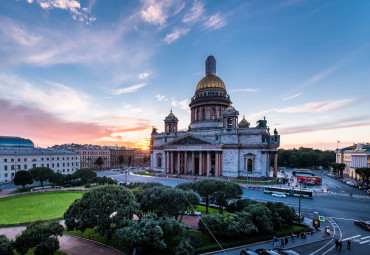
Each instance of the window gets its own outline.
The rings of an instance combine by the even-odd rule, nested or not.
[[[24,162],[27,162],[27,158],[24,158]]]
[[[52,160],[54,160],[54,157],[52,157]]]
[[[4,170],[8,170],[8,166],[6,164],[4,167]]]
[[[65,163],[63,163],[63,167],[65,167]]]
[[[44,164],[41,164],[41,167],[44,167]]]
[[[36,166],[36,164],[33,164],[33,168],[37,167]]]
[[[24,165],[24,169],[27,170],[27,165]]]
[[[45,160],[43,159],[45,158],[41,158],[41,161]]]
[[[57,163],[57,167],[59,167],[59,163]]]
[[[14,162],[14,158],[13,159],[12,157],[11,162]]]
[[[14,170],[15,169],[13,164],[12,166],[11,164],[11,170]]]
[[[47,161],[49,161],[49,158],[47,158]]]
[[[52,168],[54,168],[54,163],[52,163]]]
[[[22,159],[18,158],[18,162],[22,161],[20,160]]]
[[[7,162],[7,159],[4,159],[4,162]]]
[[[59,157],[57,157],[57,160],[59,160]]]
[[[6,173],[5,172],[4,177],[8,177],[8,174]]]
[[[227,128],[232,128],[233,124],[232,122],[232,118],[228,118],[227,121]]]
[[[49,164],[47,164],[47,167],[49,167]]]

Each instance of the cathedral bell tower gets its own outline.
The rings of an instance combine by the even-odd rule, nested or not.
[[[230,103],[230,106],[222,113],[223,119],[223,128],[226,128],[227,130],[234,129],[238,128],[238,117],[239,113]]]
[[[165,119],[164,121],[165,123],[165,133],[168,134],[176,134],[178,129],[178,120],[176,116],[172,113],[172,108],[169,114]]]

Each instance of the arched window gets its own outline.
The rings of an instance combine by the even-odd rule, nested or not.
[[[233,127],[233,123],[232,118],[228,118],[227,121],[227,128],[232,128]]]
[[[212,120],[216,120],[216,108],[214,107],[212,107]]]
[[[159,153],[157,155],[157,168],[161,168],[162,166],[162,155],[163,154]]]
[[[205,109],[203,106],[202,111],[202,120],[205,120],[206,118]]]
[[[256,155],[251,153],[249,153],[244,155],[244,169],[251,173],[255,168],[255,161]]]

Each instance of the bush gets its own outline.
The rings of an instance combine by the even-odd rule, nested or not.
[[[4,235],[0,235],[0,254],[3,255],[13,255],[13,248],[8,238]]]
[[[87,184],[83,187],[88,188],[92,187],[91,186],[90,184]]]
[[[42,242],[38,245],[36,247],[34,254],[37,255],[48,255],[53,254],[60,248],[59,246],[59,242],[57,238],[48,238],[48,239]]]
[[[75,180],[71,182],[71,186],[73,187],[80,186],[84,185],[84,182],[80,180]]]
[[[226,210],[231,213],[239,212],[244,210],[244,208],[245,208],[251,204],[258,203],[254,200],[250,199],[240,199],[236,201],[235,201],[226,206]]]

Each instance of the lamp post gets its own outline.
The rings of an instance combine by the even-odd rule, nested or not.
[[[301,216],[300,218],[301,214],[301,199],[302,195],[301,191],[302,193],[302,187],[301,189],[302,183],[300,179],[299,181],[300,186],[299,201],[299,208],[298,221],[300,224],[301,220]]]

